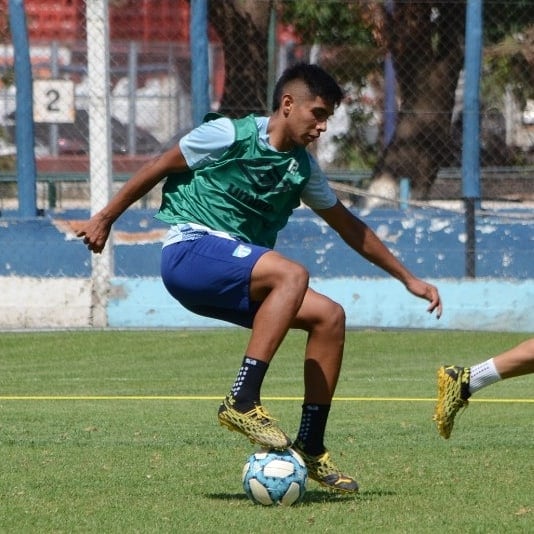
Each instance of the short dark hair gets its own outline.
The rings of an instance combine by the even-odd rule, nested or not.
[[[276,111],[280,106],[284,88],[288,83],[297,80],[303,81],[306,85],[312,96],[316,97],[318,96],[335,107],[339,105],[344,96],[343,91],[333,77],[322,68],[316,64],[298,63],[285,70],[277,82],[273,94],[272,110]]]

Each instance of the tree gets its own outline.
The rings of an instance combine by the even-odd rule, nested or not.
[[[225,67],[225,80],[224,91],[219,111],[230,116],[240,116],[250,113],[265,114],[271,105],[267,101],[268,67],[268,33],[270,14],[273,5],[273,1],[241,0],[211,0],[209,7],[209,21],[220,37],[223,44]]]
[[[387,23],[383,27],[385,31],[378,35],[392,55],[398,87],[399,108],[397,126],[391,143],[387,146],[374,172],[374,180],[388,177],[397,180],[402,177],[410,177],[412,194],[415,199],[426,198],[442,164],[446,163],[451,143],[451,116],[455,99],[455,91],[463,62],[463,42],[465,23],[465,2],[458,1],[425,3],[405,2],[397,3],[391,15],[386,14]]]
[[[318,38],[322,42],[341,44],[348,42],[365,41],[368,46],[358,52],[354,51],[362,62],[376,61],[376,46],[373,51],[369,45],[371,38],[366,25],[362,23],[359,7],[353,2],[348,2],[348,9],[340,12],[335,2],[323,2],[303,0],[290,1],[270,0],[211,0],[209,4],[209,22],[222,40],[225,64],[225,86],[220,111],[231,116],[239,116],[250,112],[265,113],[270,109],[271,103],[267,101],[268,69],[268,39],[270,15],[272,10],[276,9],[278,20],[291,20],[305,41],[312,42]],[[324,60],[332,68],[333,74],[342,76],[342,80],[349,81],[349,72],[355,73],[360,62],[350,55],[345,55],[346,63]],[[298,23],[303,20],[304,25]]]
[[[279,20],[293,25],[303,43],[320,45],[328,52],[320,56],[320,62],[342,82],[361,84],[369,73],[382,74],[385,55],[391,54],[396,72],[398,112],[394,136],[388,146],[383,146],[373,172],[373,183],[385,178],[395,185],[402,176],[411,179],[413,198],[426,198],[441,166],[448,164],[453,143],[451,124],[456,89],[464,58],[463,53],[465,26],[465,0],[412,2],[406,1],[346,0],[337,2],[320,0],[211,0],[210,5],[210,22],[222,39],[225,59],[226,83],[220,111],[235,116],[250,112],[264,113],[269,107],[266,97],[268,66],[267,42],[270,12],[274,5]],[[534,21],[534,6],[531,0],[516,0],[512,8],[505,2],[485,4],[484,33],[486,44],[502,42]],[[506,78],[518,56],[512,62],[504,60],[494,47],[492,56],[500,61],[501,78]]]
[[[286,7],[285,14],[297,21],[297,28],[304,36],[327,45],[343,46],[343,50],[335,56],[345,63],[352,62],[352,69],[345,64],[345,77],[349,72],[353,80],[361,79],[372,70],[379,71],[383,70],[383,59],[389,51],[394,63],[397,80],[398,118],[394,136],[391,142],[383,151],[375,168],[373,181],[381,181],[386,175],[392,181],[406,175],[411,178],[414,197],[426,197],[441,164],[443,154],[447,152],[450,138],[450,116],[454,101],[454,93],[463,58],[462,45],[465,7],[463,2],[397,2],[390,13],[383,2],[349,1],[341,5],[328,2],[322,3],[297,0]],[[352,50],[346,51],[348,44],[352,45]]]

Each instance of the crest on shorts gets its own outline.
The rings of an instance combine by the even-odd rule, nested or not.
[[[251,254],[252,250],[250,247],[242,244],[240,244],[234,250],[232,255],[235,257],[242,258],[246,257]]]

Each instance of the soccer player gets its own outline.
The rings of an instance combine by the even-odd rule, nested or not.
[[[470,396],[481,389],[500,380],[534,373],[534,338],[523,342],[512,348],[494,357],[470,367],[464,367],[452,365],[443,366],[438,369],[438,398],[433,417],[437,424],[437,430],[442,437],[448,439],[452,431],[456,414],[462,407],[467,407]]]
[[[192,312],[247,327],[251,332],[242,363],[230,392],[220,405],[218,416],[220,424],[245,435],[254,443],[266,448],[285,449],[291,445],[305,460],[310,477],[326,487],[342,492],[356,492],[359,484],[335,465],[323,441],[330,408],[341,367],[345,335],[345,313],[340,305],[309,287],[309,274],[305,267],[273,250],[278,232],[284,227],[293,210],[303,202],[332,227],[351,248],[401,282],[410,293],[429,302],[427,312],[442,315],[442,303],[437,288],[413,275],[387,248],[372,230],[337,199],[324,174],[306,148],[327,129],[327,121],[343,98],[343,92],[334,79],[318,65],[300,63],[285,70],[275,87],[272,113],[268,116],[248,116],[238,119],[212,117],[186,135],[174,146],[140,168],[102,210],[74,228],[92,252],[102,252],[113,223],[127,208],[165,178],[161,206],[155,218],[170,224],[170,229],[162,247],[161,270],[163,282],[172,296]],[[294,444],[261,403],[260,390],[270,362],[288,332],[292,328],[307,332],[304,369],[305,394],[299,431]]]

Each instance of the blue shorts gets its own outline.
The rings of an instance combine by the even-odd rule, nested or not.
[[[197,314],[230,322],[241,326],[250,327],[261,302],[251,302],[249,296],[251,272],[258,259],[271,249],[264,247],[218,237],[209,234],[194,240],[183,241],[166,246],[162,249],[161,274],[164,285],[171,295],[186,308]]]

